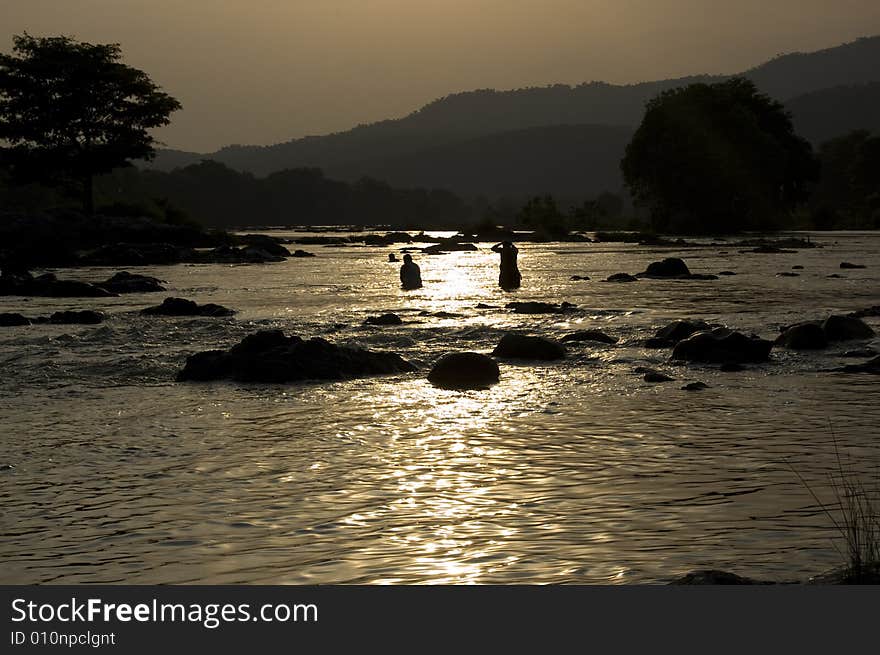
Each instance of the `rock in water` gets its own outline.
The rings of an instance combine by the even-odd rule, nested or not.
[[[680,390],[692,391],[696,391],[703,390],[709,388],[709,385],[700,381],[695,381],[682,386]]]
[[[776,340],[775,344],[788,348],[797,350],[818,349],[822,349],[827,347],[828,343],[825,332],[819,323],[810,321],[788,326]]]
[[[654,337],[647,340],[645,345],[649,348],[659,348],[672,347],[682,340],[698,332],[711,330],[711,326],[707,323],[701,320],[691,320],[677,320],[661,328],[656,332]]]
[[[497,363],[487,355],[471,352],[459,352],[446,354],[437,361],[428,375],[428,380],[436,386],[448,389],[483,389],[498,382],[500,373]]]
[[[690,275],[690,271],[684,261],[679,258],[667,258],[658,262],[652,262],[643,273],[637,274],[641,277],[671,277],[686,276]]]
[[[732,573],[720,570],[696,570],[688,573],[672,582],[671,585],[742,585],[773,584],[768,582],[757,581],[749,578],[742,577]]]
[[[394,325],[401,325],[403,322],[399,316],[393,313],[386,313],[379,316],[372,316],[367,318],[364,322],[365,325],[387,326]]]
[[[607,282],[616,282],[620,283],[625,282],[634,282],[639,280],[635,277],[626,273],[617,273],[612,275],[611,275],[604,280]]]
[[[867,266],[859,264],[855,264],[848,262],[842,262],[839,267],[841,269],[863,269]]]
[[[0,313],[0,326],[5,327],[31,325],[31,320],[20,314],[16,313]]]
[[[869,373],[877,375],[880,375],[880,355],[866,362],[860,364],[848,365],[834,370],[835,372],[858,373]]]
[[[873,337],[875,334],[874,330],[859,318],[851,316],[835,315],[831,315],[826,319],[822,325],[826,338],[830,341],[840,341],[858,339],[867,339]]]
[[[675,378],[669,376],[661,372],[652,370],[653,371],[646,371],[642,379],[646,382],[653,383],[660,383],[664,382],[673,381]]]
[[[309,380],[335,380],[375,375],[416,371],[416,367],[395,353],[377,352],[335,345],[321,338],[304,340],[296,336],[286,337],[281,330],[266,330],[250,335],[228,351],[216,350],[198,353],[189,357],[177,377],[178,381],[202,381],[228,379],[243,382],[282,383]]]
[[[506,309],[511,309],[514,313],[523,314],[560,313],[565,313],[576,309],[576,305],[566,302],[558,304],[544,302],[532,301],[530,302],[512,302],[505,305]]]
[[[619,339],[608,335],[598,330],[586,330],[584,331],[580,331],[566,335],[560,340],[563,342],[567,342],[576,341],[574,342],[589,341],[598,342],[608,344],[616,344]]]
[[[507,358],[542,360],[554,360],[564,358],[566,353],[565,348],[559,343],[542,337],[528,336],[516,334],[505,334],[492,353],[496,357]]]
[[[220,317],[231,316],[235,314],[235,310],[230,309],[223,306],[211,303],[200,305],[190,300],[172,297],[165,298],[161,305],[146,308],[141,311],[141,314],[148,315],[173,316],[199,316]]]
[[[153,277],[136,274],[131,274],[126,271],[121,271],[104,281],[96,285],[110,292],[117,294],[145,292],[158,292],[167,290],[162,285],[162,281]]]
[[[49,318],[49,322],[53,324],[97,324],[102,323],[105,317],[103,313],[89,310],[81,311],[63,311],[53,313]]]
[[[725,328],[717,328],[707,332],[699,332],[679,342],[675,347],[672,354],[672,359],[694,362],[720,363],[762,362],[768,360],[773,342],[755,337],[749,337],[738,332]]]

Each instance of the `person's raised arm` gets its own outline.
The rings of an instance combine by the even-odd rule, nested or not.
[[[491,248],[492,251],[497,253],[501,252],[503,245],[503,243],[498,243],[494,245]]]

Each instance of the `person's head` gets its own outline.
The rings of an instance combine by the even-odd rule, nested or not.
[[[405,254],[403,258],[404,262],[409,263],[413,262],[412,261],[412,256],[409,254]]]

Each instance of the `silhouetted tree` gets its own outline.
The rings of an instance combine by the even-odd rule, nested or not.
[[[823,143],[819,149],[819,159],[821,166],[821,177],[810,199],[810,207],[814,226],[823,229],[844,227],[851,228],[869,228],[880,227],[880,136],[872,136],[867,130],[858,130]]]
[[[520,223],[546,235],[552,237],[565,236],[568,232],[566,218],[559,210],[553,197],[549,195],[536,196],[528,200],[526,204],[521,208],[517,216]]]
[[[621,169],[637,203],[650,209],[653,228],[662,231],[686,231],[710,233],[772,228],[775,220],[807,197],[809,185],[818,176],[818,166],[809,143],[794,133],[791,120],[781,104],[760,93],[752,82],[742,77],[715,84],[695,84],[663,92],[648,103],[644,119],[626,150]]]
[[[0,54],[0,140],[9,144],[3,151],[3,160],[17,178],[62,184],[77,183],[81,191],[84,210],[93,211],[93,176],[130,164],[131,159],[150,159],[154,154],[154,139],[147,130],[168,124],[170,113],[182,107],[178,101],[160,90],[144,72],[121,63],[121,47],[117,44],[88,44],[65,36],[38,38],[26,34],[14,37],[14,54]]]

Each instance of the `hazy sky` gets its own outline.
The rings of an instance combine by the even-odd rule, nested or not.
[[[12,35],[26,31],[36,36],[64,34],[89,42],[119,42],[127,63],[142,69],[185,106],[158,136],[171,147],[207,151],[231,143],[270,144],[301,136],[343,130],[358,124],[402,116],[441,95],[478,88],[502,89],[597,80],[626,83],[701,73],[735,73],[784,52],[813,50],[880,33],[880,0],[206,0],[0,0],[0,50],[11,51]]]

